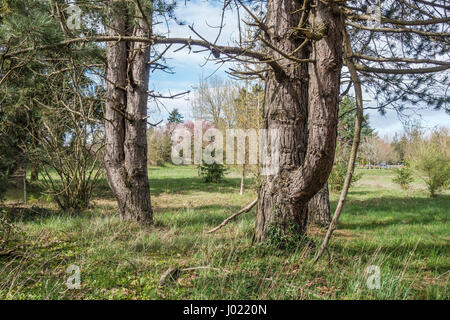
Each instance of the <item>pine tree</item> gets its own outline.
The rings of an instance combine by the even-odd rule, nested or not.
[[[168,123],[176,124],[180,124],[184,122],[184,116],[180,113],[179,112],[177,108],[174,108],[170,113],[168,119],[167,118]]]

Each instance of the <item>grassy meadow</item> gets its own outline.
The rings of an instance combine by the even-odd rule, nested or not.
[[[247,179],[247,189],[244,195],[239,195],[239,172],[232,170],[228,173],[226,181],[218,184],[205,184],[197,174],[196,167],[169,166],[149,168],[152,201],[155,213],[155,225],[151,227],[128,222],[121,222],[115,211],[115,202],[105,180],[101,180],[96,189],[91,209],[79,214],[60,213],[54,204],[47,202],[36,186],[29,188],[29,202],[27,206],[18,204],[22,196],[20,190],[9,190],[5,204],[14,208],[12,213],[17,225],[16,241],[11,244],[16,250],[0,258],[0,299],[450,299],[450,191],[440,192],[436,198],[429,198],[423,183],[416,178],[411,189],[404,191],[392,182],[393,172],[387,169],[361,169],[362,177],[351,190],[338,229],[331,240],[329,253],[313,266],[312,261],[326,230],[315,227],[310,227],[309,234],[317,247],[311,248],[300,247],[281,250],[270,244],[251,245],[256,210],[244,214],[213,234],[204,233],[256,197],[253,178]],[[81,289],[69,290],[66,285],[68,265],[78,265],[81,272]],[[372,264],[380,268],[380,289],[369,289],[366,284],[366,268]],[[171,267],[182,270],[159,286],[161,276]],[[333,211],[339,195],[332,194],[331,198]]]

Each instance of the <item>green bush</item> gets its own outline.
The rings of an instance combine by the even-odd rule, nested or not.
[[[424,181],[427,187],[431,197],[434,197],[436,192],[447,187],[450,179],[450,156],[438,145],[431,142],[423,142],[416,150],[411,158],[412,167]]]
[[[200,176],[203,177],[204,181],[207,183],[216,183],[220,182],[224,180],[225,173],[228,169],[222,164],[215,163],[209,164],[208,164],[204,162],[203,163],[200,167]]]
[[[147,156],[148,165],[153,166],[163,166],[166,162],[170,161],[171,149],[171,139],[168,131],[162,128],[151,128],[148,133],[147,136],[148,149]]]
[[[340,192],[343,188],[347,171],[348,164],[346,159],[338,157],[335,161],[333,168],[328,179],[329,187],[331,191],[336,192]],[[362,174],[355,173],[354,171],[350,185],[352,185],[362,178]]]
[[[413,180],[412,174],[412,170],[407,166],[404,166],[406,167],[394,169],[395,177],[393,178],[393,182],[399,184],[402,189],[407,190]]]

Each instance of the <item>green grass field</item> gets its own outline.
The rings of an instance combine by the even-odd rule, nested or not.
[[[316,249],[300,247],[288,250],[277,249],[269,245],[251,245],[255,215],[254,210],[241,216],[216,233],[208,234],[204,233],[256,197],[255,190],[249,188],[243,196],[239,195],[239,177],[237,172],[230,172],[226,180],[219,184],[205,184],[197,175],[196,168],[167,166],[149,169],[153,207],[155,211],[155,226],[148,227],[128,222],[121,222],[115,212],[115,202],[104,180],[98,185],[92,207],[82,214],[74,215],[58,212],[54,205],[43,200],[37,188],[31,188],[29,197],[33,200],[26,206],[17,206],[14,215],[20,232],[13,253],[0,258],[0,299],[450,299],[450,191],[442,192],[434,199],[428,197],[424,184],[417,179],[410,190],[404,191],[392,183],[393,172],[389,170],[361,170],[363,177],[351,190],[339,226],[331,241],[330,256],[326,255],[314,266],[312,260],[326,230],[312,227],[309,234],[316,244]],[[81,273],[81,289],[69,290],[66,286],[66,268],[70,265],[79,265]],[[380,289],[369,289],[366,284],[366,268],[372,265],[380,267]],[[176,277],[159,286],[158,281],[171,266],[182,270]],[[6,205],[11,206],[21,197],[21,192],[12,190],[7,195]],[[331,194],[333,210],[339,195]]]

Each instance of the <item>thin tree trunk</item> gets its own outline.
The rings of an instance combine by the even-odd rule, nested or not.
[[[309,200],[308,205],[308,224],[324,227],[328,227],[331,221],[328,183],[326,183],[323,187],[313,198]]]
[[[350,41],[346,31],[344,28],[343,32],[345,44],[344,47],[345,51],[346,61],[354,87],[356,99],[356,114],[353,143],[348,164],[346,176],[340,198],[332,220],[330,224],[323,242],[315,259],[314,263],[318,261],[323,254],[324,251],[328,249],[328,244],[333,232],[337,227],[338,221],[346,199],[353,175],[355,162],[360,141],[362,121],[363,121],[363,104],[361,83],[352,59],[352,54],[353,54]]]
[[[23,189],[24,203],[26,206],[27,202],[27,187],[26,172],[26,168],[23,175]]]
[[[31,165],[30,182],[37,182],[39,178],[39,173],[40,169],[39,167],[39,163],[35,162],[34,161]],[[31,130],[32,136],[32,141],[31,139],[32,148],[37,148],[40,138],[40,130],[33,127],[32,132]]]
[[[31,182],[35,182],[38,181],[39,172],[39,168],[38,165],[32,164],[31,167],[30,180]]]
[[[105,118],[105,165],[108,182],[117,199],[119,214],[123,220],[131,220],[152,223],[153,219],[148,178],[147,162],[146,118],[147,108],[150,46],[142,43],[132,43],[120,41],[116,43],[110,42],[107,46],[107,96]],[[133,26],[130,16],[141,16],[136,12],[128,12],[126,2],[114,2],[108,29],[108,35],[131,35],[148,37],[151,33],[143,19],[137,18]]]
[[[267,23],[271,31],[276,33],[271,40],[276,47],[285,52],[293,52],[305,39],[293,37],[292,30],[297,27],[302,13],[310,14],[310,21],[315,27],[325,25],[327,33],[323,38],[305,46],[295,52],[294,57],[300,59],[314,58],[314,63],[294,63],[282,57],[276,52],[271,52],[276,58],[280,58],[281,63],[289,64],[285,76],[274,73],[269,73],[266,88],[264,112],[264,129],[278,129],[278,140],[280,149],[279,170],[277,174],[262,177],[259,195],[254,241],[257,242],[266,240],[271,225],[281,233],[294,232],[300,237],[304,237],[306,230],[308,201],[321,189],[327,180],[333,164],[336,140],[337,117],[340,71],[342,64],[342,36],[343,20],[340,14],[333,12],[332,4],[317,3],[317,6],[308,10],[301,10],[302,3],[286,0],[269,0],[268,4]],[[266,140],[270,142],[270,131]]]
[[[245,176],[246,174],[246,166],[245,162],[242,166],[241,180],[240,189],[240,195],[243,195],[244,193]]]

